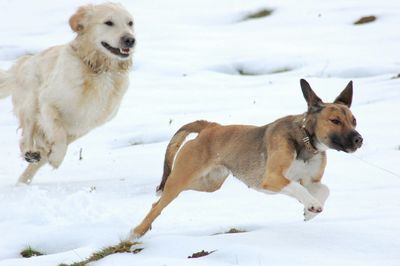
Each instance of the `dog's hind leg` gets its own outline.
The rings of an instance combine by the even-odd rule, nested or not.
[[[198,150],[197,145],[191,141],[184,146],[179,153],[176,159],[175,164],[170,175],[166,181],[163,191],[159,200],[153,204],[151,210],[139,225],[131,231],[129,239],[135,239],[142,236],[150,229],[153,222],[161,213],[164,208],[170,203],[183,191],[189,187],[193,180],[201,176],[206,171],[207,167],[205,159],[202,160],[201,154],[202,152]]]
[[[309,192],[312,196],[314,196],[324,207],[325,202],[327,199],[329,195],[329,188],[325,185],[319,182],[313,182],[315,183],[311,183],[304,186]],[[315,217],[318,213],[308,211],[305,207],[304,212],[304,220],[307,221]]]
[[[43,159],[36,163],[30,163],[26,168],[19,178],[17,182],[17,185],[22,184],[29,184],[32,182],[33,178],[36,173],[42,166],[46,164],[46,161]]]
[[[164,190],[160,199],[152,205],[152,207],[150,211],[140,224],[131,231],[130,235],[130,239],[135,239],[140,237],[146,233],[151,227],[151,225],[156,218],[160,215],[162,210],[178,196],[185,188],[185,184],[172,181],[178,178],[174,176],[170,176],[165,186]]]

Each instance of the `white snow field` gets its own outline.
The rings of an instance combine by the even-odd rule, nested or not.
[[[281,195],[267,195],[250,189],[230,176],[222,188],[215,193],[183,192],[153,224],[153,229],[141,239],[143,250],[137,254],[128,253],[112,255],[90,265],[125,266],[244,265],[248,266],[309,265],[400,265],[400,78],[392,78],[400,74],[400,0],[342,0],[330,1],[308,0],[242,0],[160,1],[120,1],[133,13],[138,42],[129,90],[115,119],[70,145],[66,159],[59,170],[46,167],[39,172],[30,186],[15,186],[16,180],[27,164],[19,156],[17,122],[13,114],[10,97],[0,101],[0,266],[50,266],[81,261],[94,252],[125,239],[130,229],[139,223],[156,199],[155,190],[160,181],[165,149],[170,138],[181,125],[199,118],[226,124],[248,124],[263,125],[285,115],[303,113],[307,108],[300,89],[299,79],[305,77],[323,100],[332,101],[350,80],[354,80],[354,98],[352,110],[358,121],[358,130],[364,137],[364,146],[354,154],[328,151],[328,164],[323,181],[332,191],[322,214],[308,222],[303,222],[303,206],[294,199]],[[88,1],[0,0],[0,69],[7,69],[18,56],[43,50],[49,46],[65,43],[75,38],[67,22],[76,8]],[[47,255],[22,259],[20,252],[29,245]],[[273,9],[271,16],[243,21],[244,16],[263,9]],[[353,25],[361,16],[376,15],[377,21],[362,25]],[[202,250],[215,252],[205,257],[190,259],[186,257]],[[241,229],[245,233],[221,234],[232,228]]]

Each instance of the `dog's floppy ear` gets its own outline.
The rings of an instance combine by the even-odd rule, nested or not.
[[[75,14],[70,17],[69,22],[71,29],[75,32],[80,33],[85,29],[88,12],[91,6],[89,5],[85,6],[79,7]]]
[[[343,104],[349,107],[350,108],[352,103],[353,89],[353,83],[351,80],[347,85],[346,87],[335,100],[334,103],[339,104]]]
[[[321,109],[323,105],[323,103],[322,101],[315,93],[311,88],[311,87],[307,81],[301,78],[300,83],[303,94],[304,97],[308,105],[308,110],[311,111],[316,111]]]

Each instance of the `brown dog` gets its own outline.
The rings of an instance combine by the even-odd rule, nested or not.
[[[303,114],[284,117],[262,127],[243,125],[233,125],[225,126],[205,121],[198,121],[185,125],[177,131],[168,145],[165,157],[163,178],[157,190],[162,192],[160,199],[154,204],[145,219],[130,233],[130,239],[140,237],[150,229],[152,223],[165,207],[184,190],[193,190],[211,192],[218,190],[230,173],[250,187],[260,191],[286,194],[299,200],[304,206],[304,216],[307,221],[320,213],[329,194],[329,190],[321,181],[326,164],[326,150],[330,148],[346,152],[353,152],[362,145],[363,140],[360,134],[355,130],[356,121],[349,108],[352,101],[352,83],[351,81],[333,103],[323,103],[303,78],[300,82],[303,94],[308,104],[308,111]],[[199,133],[196,138],[187,142],[180,148],[187,135],[194,132]]]

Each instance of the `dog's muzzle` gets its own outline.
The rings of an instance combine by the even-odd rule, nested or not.
[[[136,42],[135,38],[130,34],[126,34],[128,35],[125,35],[120,38],[119,45],[121,47],[113,47],[106,42],[104,41],[101,42],[102,46],[112,53],[123,58],[129,57],[131,50],[134,46]]]
[[[134,47],[136,41],[134,37],[133,36],[129,34],[130,35],[125,35],[121,37],[120,42],[120,46],[121,48],[119,49],[121,54],[124,55],[129,55],[131,51],[129,50]]]
[[[356,131],[352,131],[346,135],[340,136],[338,134],[334,134],[330,136],[330,147],[339,151],[343,151],[349,153],[354,152],[359,148],[361,147],[363,143],[363,139],[361,135]]]

